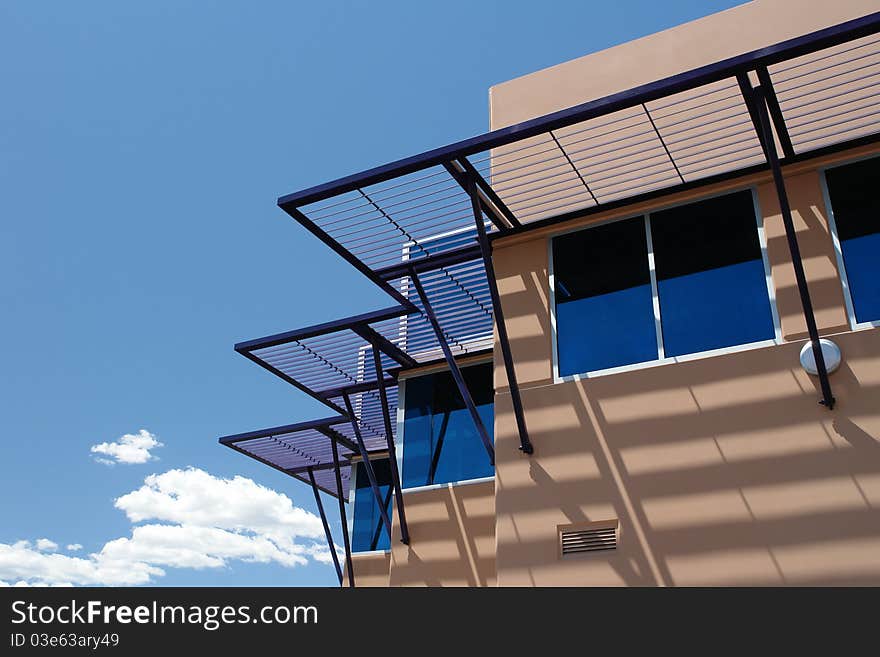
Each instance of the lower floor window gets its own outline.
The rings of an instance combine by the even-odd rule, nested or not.
[[[380,512],[380,508],[370,483],[365,464],[357,461],[355,476],[355,489],[351,546],[353,552],[380,550],[390,549],[390,538]],[[370,461],[376,477],[381,497],[390,518],[391,512],[391,500],[393,491],[390,466],[388,458]]]
[[[408,379],[405,384],[404,405],[403,458],[402,478],[404,487],[410,487],[453,482],[492,476],[494,470],[468,410],[450,372],[446,371]],[[493,432],[494,414],[493,364],[486,363],[462,368],[463,377],[480,417],[490,436]]]

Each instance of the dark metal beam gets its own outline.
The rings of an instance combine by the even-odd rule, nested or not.
[[[335,439],[331,438],[331,445],[333,457],[334,469],[338,493],[337,497],[340,515],[346,559],[346,565],[349,582],[349,587],[355,588],[355,578],[353,570],[351,547],[344,504],[342,497],[342,488],[340,466],[337,445]]]
[[[768,69],[764,66],[759,66],[756,70],[757,76],[765,98],[771,119],[785,157],[793,157],[795,153],[780,104],[776,95]]]
[[[371,551],[377,550],[378,543],[381,536],[381,531],[383,524],[381,517],[376,524],[370,544]],[[383,508],[387,508],[390,503],[393,490],[390,486],[383,502]]]
[[[667,145],[646,105],[642,103],[642,107],[654,131],[675,171],[682,183],[686,182],[677,165]]]
[[[374,366],[380,399],[384,426],[389,453],[389,461],[394,489],[397,511],[401,529],[401,542],[409,545],[409,534],[406,520],[404,502],[391,421],[386,390],[384,383],[384,376],[381,365],[381,360],[378,349],[372,349]]]
[[[490,185],[466,157],[461,156],[456,159],[461,165],[466,173],[475,179],[481,191],[513,227],[517,227],[522,225],[513,213]]]
[[[455,164],[451,162],[444,162],[443,165],[452,178],[457,182],[462,189],[466,191],[467,179],[467,174],[457,168]],[[504,231],[510,227],[507,221],[492,207],[487,207],[487,215],[495,227],[500,231]]]
[[[269,467],[289,476],[296,478],[302,481],[302,477],[293,470],[287,470],[268,460],[247,451],[239,447],[235,444],[226,443],[225,445],[231,449],[247,457],[255,460]],[[334,495],[333,491],[324,488],[319,486],[324,491],[331,495]]]
[[[762,151],[767,159],[769,168],[769,158],[766,157],[770,147],[767,142],[767,137],[760,127],[760,118],[758,113],[757,102],[754,94],[752,90],[752,85],[747,72],[741,72],[736,77],[739,88],[757,135]]]
[[[230,435],[219,438],[219,442],[226,444],[231,444],[248,440],[271,436],[275,436],[320,427],[324,427],[341,424],[347,421],[346,416],[340,415],[332,417],[263,429]]]
[[[501,302],[497,287],[497,280],[492,259],[491,249],[483,223],[478,200],[475,181],[471,180],[469,184],[473,212],[478,233],[478,240],[482,253],[482,259],[485,270],[493,307],[494,318],[497,329],[514,412],[520,439],[520,450],[527,454],[531,454],[535,451],[528,435],[520,393],[514,367],[514,363],[511,351]]]
[[[318,488],[312,468],[308,468],[308,474],[323,527],[328,545],[338,578],[340,585],[342,585],[343,579],[343,574],[335,548],[335,545],[332,536]]]
[[[236,351],[250,351],[277,346],[291,342],[319,336],[373,323],[396,318],[414,312],[414,308],[399,306],[394,306],[389,308],[369,312],[336,320],[237,343],[234,347]]]
[[[352,328],[352,330],[372,345],[378,348],[400,365],[404,367],[414,367],[417,363],[415,360],[387,338],[368,325],[364,324]]]
[[[795,229],[781,167],[772,133],[765,92],[761,86],[753,88],[748,83],[748,89],[743,89],[747,103],[751,103],[758,118],[754,128],[764,137],[762,142],[766,145],[765,154],[772,173],[780,206],[784,227],[808,333],[810,338],[823,399],[819,402],[832,410],[835,402],[830,386],[826,365],[819,340],[819,335]]]
[[[413,269],[419,273],[422,273],[470,261],[480,257],[480,251],[478,245],[472,245],[447,251],[434,255],[407,261],[376,270],[377,275],[386,281],[408,276]]]
[[[359,452],[364,464],[372,491],[375,497],[381,518],[385,524],[390,538],[392,530],[390,518],[384,505],[383,500],[369,456],[358,425],[358,420],[354,413],[349,394],[344,394],[343,399],[356,439]]]
[[[311,397],[326,405],[334,411],[344,414],[344,410],[336,404],[323,397],[312,389],[302,384],[280,370],[259,358],[249,351],[245,350],[236,350],[241,354],[264,369],[277,376]]]
[[[433,452],[427,480],[427,485],[433,485],[443,446],[450,416],[448,408],[444,412],[442,421],[437,433],[437,441]]]
[[[557,148],[562,154],[568,163],[574,173],[578,178],[583,186],[589,194],[595,204],[599,205],[598,199],[579,169],[577,167],[552,130],[548,132]]]
[[[428,319],[432,327],[461,396],[471,416],[480,438],[484,445],[492,465],[495,461],[495,452],[493,443],[478,413],[460,370],[448,344],[446,337],[436,317],[416,271],[413,269],[410,273],[411,280],[421,301]]]
[[[318,394],[325,399],[331,399],[344,396],[342,394],[355,394],[375,390],[378,384],[374,381],[367,381],[360,383],[322,390]],[[385,379],[386,386],[398,385],[395,379]]]
[[[312,221],[296,207],[282,206],[284,210],[320,240],[374,283],[390,295],[393,299],[407,308],[411,307],[411,302],[391,285],[377,276],[373,270]]]

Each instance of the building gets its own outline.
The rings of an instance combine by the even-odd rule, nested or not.
[[[280,198],[279,206],[390,295],[391,308],[235,345],[238,352],[328,406],[328,418],[221,438],[222,443],[313,486],[330,540],[345,547],[336,572],[350,585],[787,585],[880,584],[880,199],[880,14],[875,1],[793,2],[757,1],[498,85],[490,90],[492,132]],[[331,536],[325,515],[335,505],[347,520],[342,536]]]

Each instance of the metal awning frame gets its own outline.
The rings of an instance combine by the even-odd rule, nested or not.
[[[351,562],[351,548],[344,503],[341,470],[343,463],[337,446],[342,445],[351,452],[359,454],[364,463],[373,493],[379,507],[382,520],[390,536],[392,531],[390,519],[388,515],[377,484],[376,477],[347,393],[344,397],[349,412],[348,416],[337,416],[236,434],[219,438],[220,443],[283,473],[309,483],[312,489],[328,545],[340,583],[344,582],[343,575],[335,549],[335,545],[320,494],[324,492],[338,499],[348,573],[352,573]],[[267,459],[241,448],[237,444],[261,438],[294,433],[311,429],[315,430],[326,436],[331,445],[332,461],[325,464],[304,466],[297,468],[283,468]],[[315,477],[315,471],[333,469],[336,485],[336,493],[319,485]],[[403,498],[400,494],[397,499],[399,516],[401,523],[403,542],[408,544],[409,538],[403,506]],[[354,444],[333,427],[350,422],[357,440]],[[395,490],[401,491],[395,462],[392,471]],[[391,452],[389,458],[394,458],[393,441],[389,435],[389,444]],[[349,575],[350,586],[354,586],[354,577]]]
[[[227,447],[267,465],[284,474],[300,478],[311,470],[316,471],[329,468],[331,464],[310,465],[294,468],[284,468],[268,460],[241,448],[238,444],[257,439],[294,433],[311,429],[318,431],[331,439],[340,441],[349,451],[354,452],[358,451],[358,447],[346,437],[332,428],[349,422],[348,416],[336,416],[273,427],[226,436],[219,438],[218,442]],[[334,496],[338,495],[333,491],[323,487],[319,487],[323,492]]]
[[[850,21],[660,80],[378,167],[278,198],[279,206],[411,312],[414,304],[390,282],[406,276],[418,290],[418,275],[480,258],[486,271],[497,330],[520,437],[520,449],[529,455],[533,450],[526,426],[491,258],[491,244],[495,239],[536,229],[642,200],[769,169],[774,177],[808,331],[817,363],[823,402],[830,410],[834,402],[819,345],[816,324],[781,172],[782,165],[878,140],[877,134],[802,153],[796,153],[767,67],[880,32],[880,11]],[[556,140],[552,131],[641,105],[682,182],[642,194],[567,212],[526,224],[520,221],[467,157],[548,133]],[[476,243],[403,263],[373,269],[307,216],[302,207],[356,190],[381,211],[362,189],[438,166],[443,167],[471,200],[478,233]],[[686,182],[677,167],[645,103],[732,78],[738,81],[766,162]],[[441,348],[453,374],[458,369],[434,317],[432,322]],[[422,305],[431,321],[430,301],[421,293]],[[488,235],[482,220],[484,214],[495,229]],[[759,84],[753,88],[748,75],[757,77]],[[777,140],[782,150],[782,158],[776,152]]]
[[[775,64],[880,32],[880,11],[773,45],[578,105],[527,121],[490,132],[300,191],[280,197],[276,203],[289,214],[300,207],[435,166],[448,166],[454,161],[479,153],[621,110],[633,107],[725,79]],[[305,216],[305,226],[311,230],[312,221]],[[370,276],[379,280],[373,270],[369,270]],[[346,259],[352,255],[344,249]]]
[[[354,333],[404,368],[417,366],[416,361],[384,336],[375,331],[370,325],[380,321],[397,318],[418,311],[407,299],[407,306],[396,306],[311,326],[238,343],[234,347],[235,351],[342,415],[346,415],[346,410],[331,400],[335,397],[375,389],[375,382],[362,382],[344,386],[317,390],[302,383],[256,356],[254,352],[266,348],[283,345],[301,340],[347,331]],[[397,383],[393,376],[385,385],[393,385]]]

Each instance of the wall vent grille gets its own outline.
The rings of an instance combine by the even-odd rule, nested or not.
[[[617,523],[611,526],[562,529],[560,532],[561,550],[562,556],[617,549]]]

